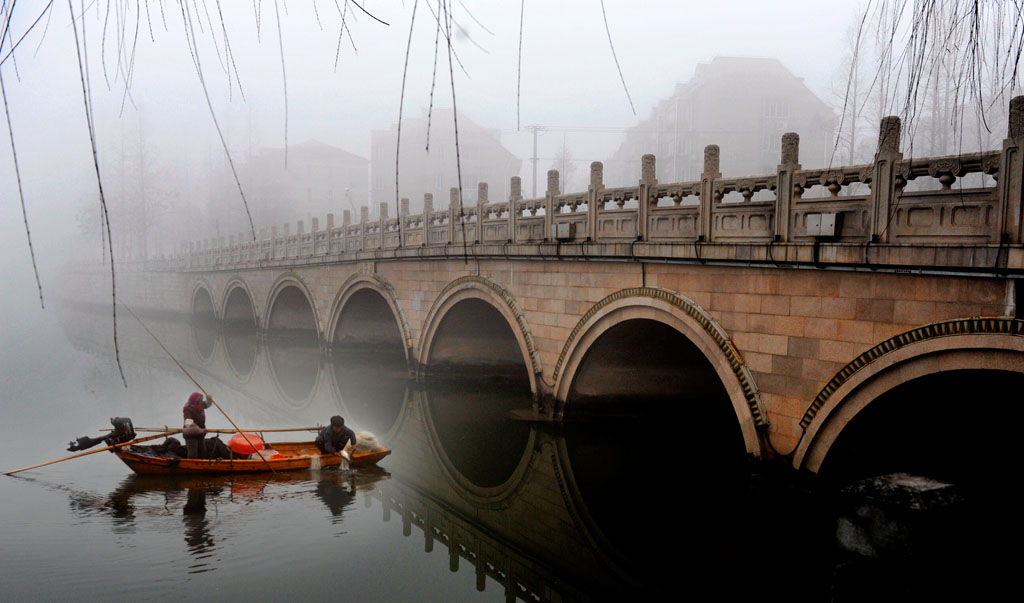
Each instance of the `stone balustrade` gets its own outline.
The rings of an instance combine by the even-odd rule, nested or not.
[[[365,259],[368,251],[377,259],[385,251],[400,257],[450,255],[440,248],[500,245],[506,254],[509,246],[537,246],[547,250],[567,244],[606,244],[606,251],[625,242],[633,255],[637,243],[699,247],[718,244],[782,247],[782,260],[800,261],[806,257],[798,249],[787,255],[785,247],[815,246],[815,263],[818,245],[870,247],[915,246],[995,246],[997,262],[1002,249],[1022,243],[1022,189],[1024,185],[1024,96],[1011,100],[1008,133],[1001,150],[937,157],[905,158],[899,150],[901,124],[895,116],[881,120],[878,152],[872,164],[804,170],[799,163],[799,136],[793,132],[782,135],[780,163],[775,174],[723,178],[719,170],[719,147],[706,146],[703,172],[699,180],[664,184],[655,179],[655,156],[643,155],[638,185],[618,188],[604,187],[602,163],[591,163],[590,184],[585,192],[560,193],[558,171],[550,170],[544,197],[523,199],[520,179],[513,176],[508,200],[490,201],[486,183],[479,183],[476,199],[460,199],[460,190],[452,188],[447,209],[436,209],[431,195],[425,194],[422,213],[411,214],[408,200],[402,198],[397,217],[390,217],[388,203],[381,203],[377,219],[370,220],[368,208],[363,206],[357,223],[346,209],[339,226],[328,213],[325,228],[314,218],[309,232],[300,220],[292,234],[289,226],[261,230],[257,239],[245,233],[183,244],[178,256],[148,263],[149,268],[192,269],[225,269],[281,260],[327,257],[337,261]],[[748,254],[746,258],[778,261],[777,250]],[[681,257],[660,246],[647,256]],[[966,188],[960,180],[973,175],[972,186]],[[931,186],[909,186],[931,178]],[[736,253],[716,257],[737,259]]]

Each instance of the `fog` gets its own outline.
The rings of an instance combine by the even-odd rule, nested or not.
[[[566,187],[584,189],[588,162],[609,159],[623,142],[626,130],[640,123],[702,64],[721,56],[775,58],[839,115],[834,87],[859,8],[843,1],[681,3],[670,0],[639,3],[607,1],[607,34],[599,1],[524,2],[521,57],[519,4],[458,1],[454,5],[454,99],[444,36],[440,38],[434,74],[436,23],[425,1],[364,3],[386,26],[348,5],[345,35],[339,40],[341,17],[335,2],[301,3],[86,3],[81,24],[101,176],[110,211],[115,260],[173,252],[183,240],[238,233],[248,224],[193,59],[201,66],[210,102],[247,194],[257,230],[288,220],[371,205],[371,215],[378,210],[370,192],[332,191],[328,207],[293,198],[276,203],[250,181],[254,156],[287,147],[294,163],[298,146],[316,140],[370,161],[372,131],[392,129],[402,108],[404,118],[421,118],[432,104],[435,131],[449,126],[454,103],[462,117],[493,133],[519,161],[525,195],[532,181],[533,135],[525,126],[547,126],[537,137],[537,173],[561,166]],[[10,39],[21,43],[2,66],[28,218],[45,297],[63,293],[56,269],[66,262],[101,257],[100,210],[75,43],[67,6],[57,1],[28,35],[20,39],[47,4],[19,1],[10,21]],[[24,366],[54,342],[53,314],[40,308],[29,256],[10,144],[0,144],[0,262],[2,272],[4,324],[0,331],[4,405],[23,392]],[[416,11],[403,103],[399,103],[413,7]],[[416,208],[430,184],[398,190]],[[388,202],[394,203],[394,175],[390,167],[383,176]],[[507,182],[491,182],[492,200],[507,194]],[[191,52],[185,25],[191,18],[198,53]],[[301,180],[302,174],[289,173],[281,152],[280,173]],[[735,81],[735,98],[744,96],[744,81]],[[423,139],[425,132],[402,132],[408,140]],[[609,45],[610,33],[625,89]],[[730,148],[723,147],[723,166],[728,166]],[[467,173],[463,189],[476,191]]]

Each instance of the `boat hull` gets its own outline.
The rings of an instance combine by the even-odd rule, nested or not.
[[[322,455],[312,442],[299,442],[297,443],[276,443],[269,446],[281,453],[282,458],[260,459],[179,459],[175,457],[156,456],[122,448],[113,451],[128,467],[138,474],[175,475],[194,474],[265,473],[270,472],[308,470],[315,467],[318,461],[320,468],[337,467],[342,459],[335,455]],[[353,468],[374,466],[391,452],[388,448],[376,452],[353,453],[349,466]]]

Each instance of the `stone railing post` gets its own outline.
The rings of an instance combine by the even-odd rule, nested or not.
[[[488,184],[485,182],[478,182],[478,192],[476,206],[476,243],[483,243],[484,239],[483,233],[484,225],[483,226],[485,206],[488,204]]]
[[[459,211],[459,200],[460,192],[459,188],[453,187],[450,190],[449,215],[449,229],[448,244],[455,244],[456,221],[461,218]]]
[[[775,218],[775,240],[781,242],[788,241],[792,220],[792,207],[794,192],[793,184],[795,173],[802,168],[799,163],[799,135],[793,132],[789,132],[782,135],[780,163],[777,168]]]
[[[272,260],[276,258],[276,254],[278,234],[277,227],[273,225],[270,230],[270,247],[269,251],[267,255],[267,259]]]
[[[701,175],[700,194],[700,210],[698,240],[710,242],[712,238],[712,214],[714,203],[714,180],[721,178],[720,167],[720,150],[718,145],[706,145],[704,152],[704,167]]]
[[[429,244],[429,236],[433,210],[433,197],[431,193],[425,193],[423,203],[423,222],[422,226],[423,232],[422,241],[422,245],[425,246]]]
[[[998,181],[999,196],[1002,207],[1000,236],[1006,243],[1020,243],[1024,238],[1022,219],[1024,215],[1022,207],[1024,192],[1024,96],[1018,96],[1011,99],[1009,109],[1007,138],[1004,140],[999,164]]]
[[[341,247],[342,245],[341,253],[348,253],[348,247],[347,243],[349,226],[351,225],[351,214],[350,210],[343,210],[342,219],[342,234]]]
[[[400,199],[399,216],[399,247],[406,247],[406,236],[405,223],[409,214],[409,199],[407,198]]]
[[[379,205],[380,208],[379,213],[379,227],[378,248],[383,249],[385,240],[386,222],[389,216],[388,211],[388,203],[382,201]]]
[[[317,253],[317,237],[319,229],[319,222],[318,217],[311,217],[311,246],[310,255],[314,257]]]
[[[332,248],[334,225],[334,213],[328,213],[326,217],[326,246],[325,255],[330,255]]]
[[[656,157],[652,154],[644,154],[642,157],[641,176],[638,189],[638,211],[637,238],[642,241],[648,240],[648,232],[650,209],[657,201],[653,196],[653,189],[657,183],[655,176],[656,172]]]
[[[359,250],[364,251],[366,250],[366,231],[369,220],[368,206],[360,206],[360,243]]]
[[[521,185],[521,180],[519,176],[513,176],[510,181],[510,189],[508,217],[508,238],[509,242],[515,243],[517,236],[516,229],[519,216],[518,203],[522,200]]]
[[[599,206],[599,199],[604,188],[603,181],[603,163],[596,161],[591,163],[590,183],[588,189],[588,198],[587,239],[592,242],[597,241],[598,236],[597,225],[597,221]]]
[[[555,240],[552,230],[555,208],[554,199],[559,193],[559,174],[558,170],[549,170],[547,173],[547,187],[544,204],[545,213],[544,224],[544,240],[549,241]]]
[[[872,169],[871,194],[871,204],[872,212],[870,237],[873,242],[886,242],[890,239],[888,225],[892,205],[897,195],[897,171],[902,160],[902,154],[899,150],[901,125],[900,119],[894,115],[882,118],[880,126],[878,149]]]

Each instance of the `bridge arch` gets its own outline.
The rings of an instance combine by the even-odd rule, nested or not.
[[[238,276],[228,280],[220,306],[221,323],[223,328],[223,343],[230,369],[239,380],[245,382],[254,374],[259,352],[258,337],[259,327],[261,323],[255,299],[247,283]]]
[[[926,325],[895,336],[873,347],[851,361],[828,382],[808,408],[800,422],[803,432],[793,458],[794,467],[817,473],[831,448],[847,425],[878,398],[914,380],[964,370],[998,371],[1024,374],[1024,321],[1007,318],[964,318]]]
[[[255,320],[255,324],[258,329],[261,324],[259,309],[256,302],[256,298],[247,282],[239,277],[233,277],[227,283],[220,301],[219,308],[219,316],[226,320],[229,312],[228,307],[229,301],[233,294],[238,295],[234,292],[239,289],[246,297],[250,303]]]
[[[272,380],[284,400],[301,407],[308,406],[315,395],[320,379],[322,367],[321,349],[323,340],[320,328],[321,322],[312,290],[301,278],[293,273],[287,273],[280,276],[270,289],[263,317],[263,331]]]
[[[333,345],[333,337],[348,303],[360,291],[368,290],[377,293],[389,307],[394,317],[402,342],[406,361],[411,363],[414,359],[413,339],[410,333],[407,319],[398,302],[397,295],[392,285],[382,277],[375,275],[354,274],[343,283],[332,304],[330,316],[324,332],[324,339],[329,347]]]
[[[199,279],[193,285],[190,301],[192,334],[193,343],[200,359],[205,362],[210,360],[213,356],[216,340],[216,325],[219,314],[212,287],[205,279]]]
[[[270,288],[263,312],[261,328],[265,331],[270,330],[274,307],[282,293],[291,287],[298,289],[302,294],[308,304],[313,316],[313,321],[317,334],[318,342],[323,340],[320,317],[312,290],[299,275],[292,273],[285,273],[278,277]]]
[[[199,279],[193,283],[190,298],[190,307],[194,318],[198,309],[197,302],[204,293],[208,298],[210,303],[209,310],[216,319],[220,316],[217,305],[213,302],[216,298],[213,292],[213,288],[206,279]]]
[[[422,367],[426,367],[430,361],[436,337],[443,320],[454,306],[466,300],[479,300],[497,310],[505,319],[520,349],[524,363],[527,368],[531,392],[535,395],[541,394],[541,360],[528,325],[519,304],[511,294],[500,285],[484,277],[471,275],[458,278],[447,285],[438,296],[429,311],[423,324],[417,356]]]
[[[757,456],[762,455],[757,429],[767,425],[758,390],[740,354],[722,327],[704,310],[690,299],[668,290],[655,287],[638,287],[618,291],[597,302],[578,322],[571,332],[560,354],[552,376],[556,399],[561,402],[568,400],[574,382],[588,352],[602,336],[617,326],[628,321],[641,320],[654,321],[670,327],[681,334],[699,350],[708,361],[724,387],[737,419],[747,453]]]

